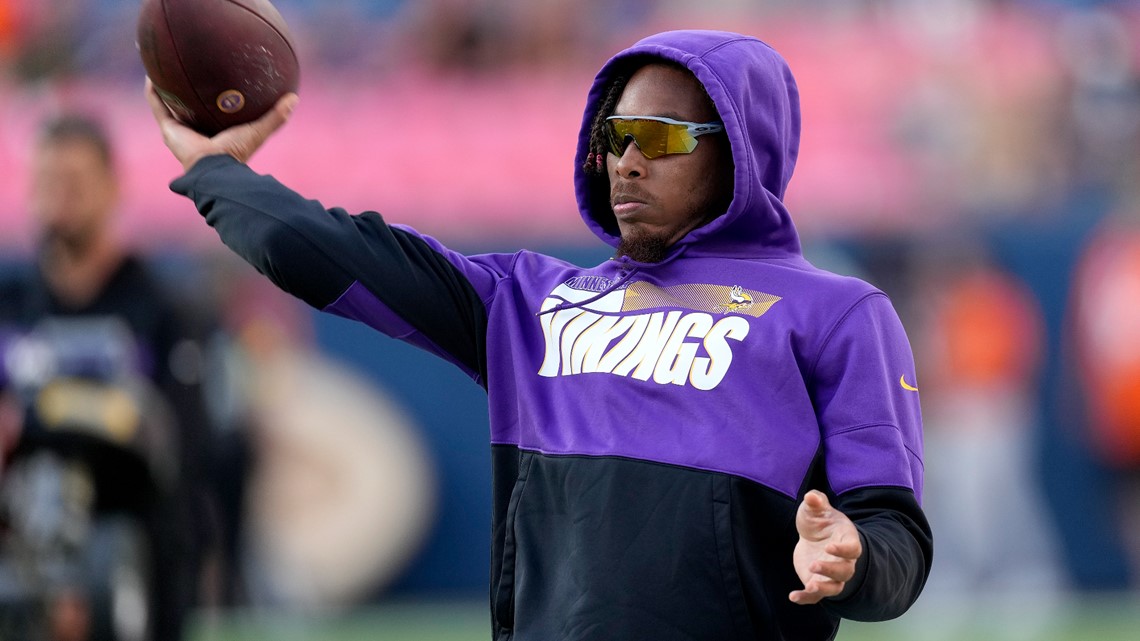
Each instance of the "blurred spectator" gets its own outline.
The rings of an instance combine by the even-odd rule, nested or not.
[[[928,454],[927,504],[933,525],[942,535],[930,588],[951,590],[958,595],[1008,595],[1031,589],[1038,598],[1061,587],[1062,582],[1053,529],[1036,483],[1032,442],[1038,433],[1037,386],[1043,346],[1041,313],[1032,294],[1016,278],[993,265],[982,242],[956,242],[942,238],[935,249],[920,249],[918,304],[926,314],[917,337]]]
[[[1091,445],[1110,469],[1115,481],[1111,487],[1117,517],[1116,524],[1131,555],[1133,577],[1140,576],[1140,478],[1140,212],[1135,201],[1124,206],[1104,221],[1084,249],[1074,280],[1071,318],[1078,371]]]
[[[156,497],[141,497],[155,571],[151,599],[154,638],[174,641],[181,637],[183,619],[198,597],[201,562],[219,537],[210,472],[213,430],[205,411],[202,382],[210,374],[204,369],[208,315],[204,310],[182,307],[194,299],[185,289],[177,294],[167,288],[151,264],[124,244],[113,229],[120,186],[112,142],[100,123],[84,115],[65,115],[45,121],[33,148],[30,211],[37,228],[35,261],[25,269],[18,269],[0,287],[0,320],[30,332],[47,319],[116,319],[125,325],[139,356],[138,369],[151,379],[173,412],[173,423],[163,425],[177,459],[175,476]],[[61,602],[69,613],[82,605],[89,616],[100,604],[70,598]],[[143,488],[117,488],[123,492],[143,492]],[[68,621],[83,621],[83,617],[68,616]]]
[[[1134,221],[1107,220],[1086,246],[1076,277],[1074,288],[1074,328],[1082,386],[1090,415],[1092,434],[1099,452],[1112,465],[1123,469],[1140,467],[1140,231]]]

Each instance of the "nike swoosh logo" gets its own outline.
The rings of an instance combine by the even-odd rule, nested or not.
[[[911,391],[917,392],[918,388],[909,384],[905,380],[905,375],[901,375],[899,381],[901,387],[906,390]]]

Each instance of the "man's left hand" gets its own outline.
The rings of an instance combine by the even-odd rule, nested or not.
[[[790,593],[789,598],[792,602],[803,605],[814,604],[825,598],[838,595],[854,574],[857,560],[863,552],[859,533],[853,522],[844,514],[831,506],[825,494],[816,490],[808,492],[798,509],[796,517],[796,527],[800,538],[793,552],[793,565],[805,588]]]

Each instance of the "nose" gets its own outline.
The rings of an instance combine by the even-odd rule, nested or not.
[[[617,174],[624,178],[632,178],[643,177],[647,174],[648,160],[634,141],[630,138],[624,149],[623,153],[618,157],[614,167]]]

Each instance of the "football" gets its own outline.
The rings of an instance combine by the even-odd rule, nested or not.
[[[282,95],[298,90],[300,70],[296,49],[284,19],[269,0],[142,0],[137,24],[137,47],[147,74],[166,105],[179,120],[201,133],[211,136],[226,128],[255,120],[269,110]]]

